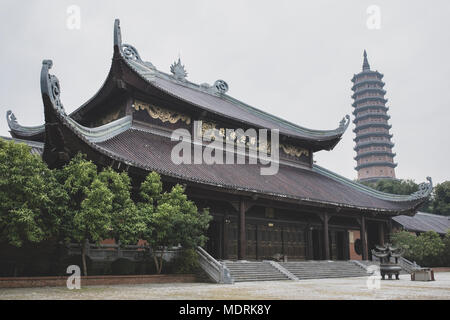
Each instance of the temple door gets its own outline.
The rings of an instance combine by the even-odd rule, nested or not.
[[[246,227],[246,238],[247,246],[246,253],[247,259],[253,260],[257,260],[257,228],[255,224],[247,224]]]

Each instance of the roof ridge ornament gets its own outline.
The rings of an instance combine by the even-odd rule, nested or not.
[[[121,46],[121,50],[123,55],[126,59],[131,60],[142,62],[143,62],[141,59],[139,54],[137,50],[134,46],[128,44],[124,44]]]
[[[350,116],[348,114],[339,122],[339,126],[338,130],[345,132],[348,127],[350,123]]]
[[[221,94],[225,94],[228,91],[229,87],[227,83],[223,80],[216,80],[213,86],[217,93]]]
[[[141,59],[140,55],[135,47],[129,44],[122,44],[122,38],[120,25],[120,21],[119,19],[115,19],[114,30],[114,44],[115,50],[118,50],[121,55],[126,59],[140,62],[144,63]],[[154,68],[152,64],[148,62],[149,66]]]
[[[20,127],[17,121],[17,119],[13,112],[10,110],[8,110],[6,114],[7,122],[10,129],[16,129]]]
[[[65,113],[60,97],[60,86],[58,78],[54,75],[49,74],[49,70],[52,68],[53,64],[52,60],[43,60],[42,64],[41,77],[41,92],[44,99],[46,95],[58,110],[60,112],[64,114]]]
[[[117,47],[118,50],[121,50],[122,44],[121,34],[120,23],[120,19],[115,19],[114,28],[114,47]]]
[[[420,184],[419,185],[419,190],[410,195],[412,199],[418,199],[428,197],[431,193],[433,189],[433,187],[432,178],[430,177],[425,178],[427,179],[428,183],[424,182]]]
[[[184,65],[181,64],[181,61],[179,57],[178,60],[178,61],[173,63],[170,67],[170,70],[171,72],[177,80],[184,81],[188,74],[186,70]]]

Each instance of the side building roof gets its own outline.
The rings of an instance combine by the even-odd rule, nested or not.
[[[0,138],[9,141],[13,141],[17,143],[23,143],[27,145],[31,148],[31,153],[34,154],[41,156],[42,156],[44,148],[44,143],[30,140],[24,140],[15,138],[7,137],[0,136]]]
[[[422,212],[418,212],[413,216],[398,215],[392,219],[399,224],[404,230],[416,232],[421,232],[434,231],[442,235],[446,234],[450,229],[450,216],[445,216]]]

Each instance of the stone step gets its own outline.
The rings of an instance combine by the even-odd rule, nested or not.
[[[348,261],[297,261],[295,262],[280,262],[279,265],[284,268],[299,279],[341,278],[348,277],[365,277],[368,275],[364,269]],[[254,281],[271,281],[288,280],[288,277],[274,266],[267,262],[241,262],[225,261],[224,264],[230,272],[231,276],[235,282]]]
[[[271,265],[267,263],[261,262],[232,262],[226,261],[224,263],[227,268],[230,272],[231,276],[235,282],[262,281],[271,281],[288,280],[288,277],[287,277]]]
[[[367,276],[367,273],[360,267],[350,262],[344,261],[339,261],[331,262],[325,261],[321,262],[313,261],[315,262],[306,261],[304,262],[283,262],[279,264],[300,279],[308,279],[331,278],[356,277],[362,277]]]

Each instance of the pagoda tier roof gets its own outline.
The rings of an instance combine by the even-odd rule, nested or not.
[[[365,79],[356,83],[352,86],[351,90],[355,92],[357,88],[365,84],[378,84],[382,86],[380,87],[384,87],[386,83],[378,79]]]
[[[367,75],[375,75],[379,78],[377,79],[380,80],[384,77],[384,75],[377,71],[369,70],[365,70],[357,74],[354,74],[354,75],[351,80],[353,82],[354,82],[361,77]]]
[[[352,113],[353,113],[356,117],[357,113],[372,109],[376,109],[381,110],[385,112],[387,112],[389,109],[389,107],[382,105],[367,105],[365,106],[360,106],[356,107]]]
[[[367,132],[365,133],[360,133],[352,140],[356,142],[357,142],[361,139],[369,137],[386,137],[390,139],[394,136],[388,132]]]
[[[385,167],[389,167],[393,168],[397,167],[397,163],[395,163],[384,161],[373,161],[375,162],[370,162],[361,164],[355,167],[355,170],[358,170],[364,168],[377,166]]]
[[[392,158],[396,156],[396,153],[392,153],[391,151],[369,151],[371,152],[366,152],[358,154],[356,157],[354,157],[355,160],[359,160],[361,158],[372,156],[387,156],[392,157]]]
[[[358,104],[369,101],[379,101],[383,103],[387,103],[388,101],[389,100],[385,98],[380,96],[366,96],[368,97],[364,97],[355,99],[354,103],[352,103],[353,108],[354,107],[358,107]]]
[[[422,183],[418,192],[405,196],[393,195],[377,191],[336,174],[315,164],[311,168],[287,163],[280,163],[278,174],[267,176],[260,174],[261,164],[239,164],[210,165],[202,164],[175,164],[171,159],[171,152],[178,141],[172,141],[167,133],[159,133],[146,125],[120,118],[113,128],[102,126],[95,129],[96,135],[94,139],[78,124],[65,113],[60,98],[60,88],[58,79],[48,73],[52,63],[46,59],[43,64],[41,74],[41,88],[46,122],[54,125],[46,127],[48,138],[44,150],[44,159],[65,160],[80,151],[86,153],[90,157],[95,157],[117,169],[123,169],[135,172],[143,172],[156,171],[164,178],[175,180],[188,185],[237,194],[320,207],[338,208],[391,215],[404,214],[413,214],[432,192],[432,182],[428,177],[429,183]],[[120,124],[125,123],[129,125],[125,130]],[[53,134],[52,130],[59,133]]]
[[[364,120],[370,118],[382,118],[385,120],[389,120],[390,118],[390,116],[384,113],[368,113],[363,115],[362,115],[355,117],[356,118],[352,121],[355,125],[358,121]]]
[[[384,123],[376,122],[368,122],[370,123],[358,124],[357,124],[355,129],[353,129],[353,132],[357,133],[359,130],[366,129],[372,127],[381,127],[389,130],[390,128],[391,130],[392,126],[388,124]]]
[[[358,151],[359,149],[371,146],[385,146],[391,148],[393,148],[395,144],[393,142],[389,141],[367,141],[369,142],[364,142],[357,144],[354,148],[355,151]]]
[[[374,92],[379,93],[379,94],[384,96],[386,94],[386,90],[377,88],[364,88],[364,89],[357,91],[351,96],[354,99],[359,100],[356,98],[360,95],[362,95],[369,92]]]
[[[119,20],[115,20],[114,28],[114,56],[110,72],[104,84],[97,94],[86,103],[71,113],[70,117],[82,124],[84,115],[98,106],[100,100],[106,96],[111,95],[114,88],[120,88],[133,87],[146,88],[153,94],[174,98],[181,104],[188,105],[190,110],[195,110],[196,114],[207,112],[215,117],[222,118],[227,121],[231,121],[243,127],[271,129],[278,129],[281,135],[305,142],[310,145],[313,151],[330,150],[337,144],[348,127],[351,119],[347,114],[334,130],[321,130],[309,129],[288,121],[249,105],[227,94],[228,84],[221,80],[216,81],[213,85],[203,84],[196,84],[186,80],[186,73],[180,61],[171,67],[173,74],[168,74],[155,68],[152,63],[143,61],[136,48],[128,44],[123,44]],[[134,78],[131,80],[126,70],[128,68],[142,83],[139,87]],[[35,132],[43,133],[43,126],[38,126]],[[27,127],[20,126],[21,132],[30,131]],[[15,135],[18,127],[10,127]],[[133,93],[137,90],[129,90]]]

